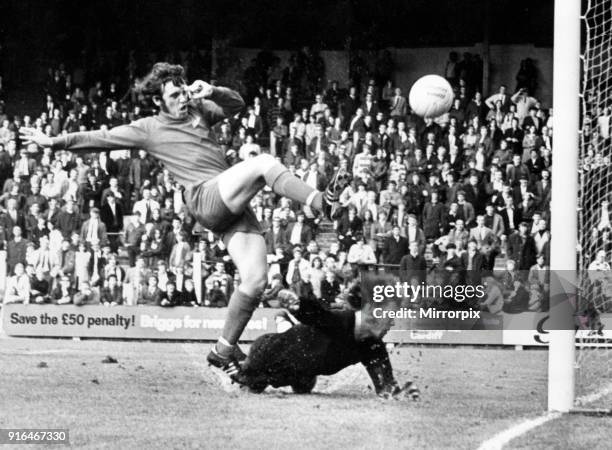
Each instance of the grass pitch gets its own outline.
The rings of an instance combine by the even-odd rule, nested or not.
[[[71,446],[78,448],[142,448],[153,449],[184,448],[377,448],[470,449],[523,418],[537,416],[546,409],[546,352],[534,350],[520,352],[496,349],[405,347],[392,351],[392,360],[399,382],[414,379],[422,390],[422,400],[417,403],[407,400],[384,401],[377,398],[369,387],[367,373],[360,365],[349,368],[332,377],[321,377],[312,395],[295,395],[284,389],[269,389],[261,395],[247,393],[226,385],[206,366],[205,360],[210,344],[153,342],[79,341],[51,339],[0,339],[0,428],[69,428]],[[537,433],[530,433],[528,441],[516,442],[519,448],[540,448]],[[108,355],[116,359],[117,363],[102,363]],[[602,419],[587,418],[589,424]]]

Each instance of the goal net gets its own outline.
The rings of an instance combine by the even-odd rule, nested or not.
[[[582,55],[579,166],[578,217],[578,267],[580,278],[578,310],[583,329],[577,332],[578,346],[576,356],[576,405],[592,408],[611,408],[612,386],[612,329],[609,318],[612,314],[612,273],[609,267],[612,255],[612,225],[610,219],[612,208],[612,170],[611,121],[612,99],[612,0],[588,0],[583,2],[582,17]]]

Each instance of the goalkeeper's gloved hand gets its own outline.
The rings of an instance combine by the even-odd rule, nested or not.
[[[404,398],[408,398],[414,401],[418,401],[420,398],[420,391],[413,382],[407,382],[401,387],[396,383],[387,385],[377,392],[378,396],[384,399],[393,399],[398,400]]]

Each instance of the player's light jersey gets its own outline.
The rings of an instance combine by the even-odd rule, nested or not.
[[[59,149],[92,151],[130,149],[144,149],[154,157],[161,161],[173,176],[176,181],[186,187],[208,181],[229,168],[221,148],[210,136],[210,128],[223,118],[232,116],[241,111],[244,106],[244,101],[238,93],[227,88],[215,87],[209,99],[195,101],[189,105],[189,115],[184,119],[176,119],[162,112],[155,116],[143,118],[126,125],[119,126],[106,131],[100,130],[74,133],[53,138],[53,149]]]

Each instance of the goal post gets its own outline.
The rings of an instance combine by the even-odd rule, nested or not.
[[[578,240],[578,174],[580,111],[580,72],[581,0],[555,0],[554,13],[553,84],[553,158],[552,173],[550,269],[552,273],[577,273],[577,258],[576,251]],[[549,336],[548,371],[548,411],[569,412],[574,405],[575,389],[575,332],[571,326],[566,329],[552,329]],[[567,308],[553,306],[554,294],[551,287],[551,324],[565,323],[567,318],[553,316],[566,314]],[[572,292],[565,291],[565,296],[571,296]]]

